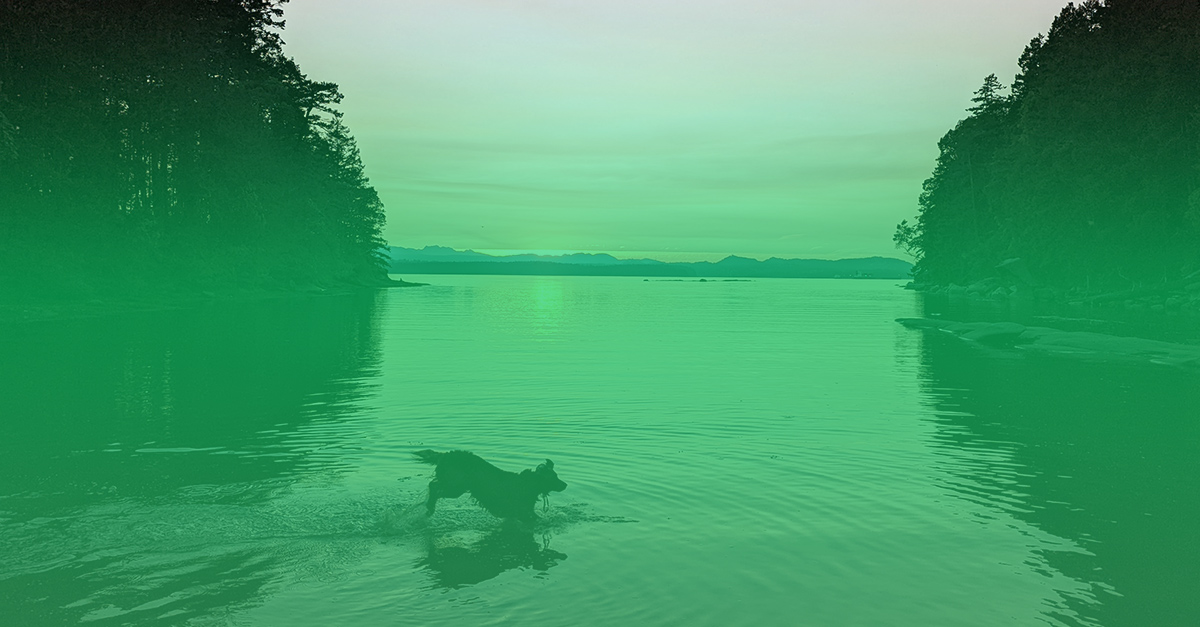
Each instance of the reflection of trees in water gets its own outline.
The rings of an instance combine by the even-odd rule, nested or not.
[[[286,435],[311,421],[333,419],[352,411],[352,401],[362,393],[363,379],[375,373],[379,358],[374,320],[375,294],[215,304],[200,309],[38,325],[16,330],[4,343],[8,354],[0,367],[5,389],[0,396],[0,411],[12,426],[0,447],[15,471],[0,477],[0,491],[10,495],[43,486],[66,492],[58,505],[73,507],[112,495],[129,496],[162,493],[183,485],[250,481],[286,475],[290,469]],[[254,455],[272,446],[273,458]]]
[[[491,579],[509,570],[516,569],[529,569],[544,572],[567,558],[565,554],[549,548],[550,535],[546,535],[536,538],[533,531],[514,524],[505,524],[484,534],[481,538],[466,544],[452,542],[451,538],[432,535],[426,538],[426,555],[416,561],[416,566],[430,572],[434,586],[449,589],[472,585]]]
[[[955,451],[970,450],[977,465],[949,464],[965,482],[952,488],[962,496],[985,501],[1049,533],[1074,541],[1092,554],[1053,551],[1044,556],[1049,564],[1070,577],[1115,589],[1119,596],[1097,590],[1098,606],[1068,599],[1074,610],[1105,625],[1182,625],[1200,614],[1200,604],[1190,587],[1200,579],[1200,548],[1193,529],[1200,516],[1200,469],[1195,462],[1200,452],[1200,386],[1195,373],[1166,369],[1022,357],[1010,352],[988,352],[955,339],[927,333],[922,343],[922,377],[930,395],[936,399],[939,443]]]
[[[150,561],[162,570],[130,573],[126,555],[100,557],[94,560],[21,576],[14,581],[0,582],[5,602],[3,607],[6,625],[70,625],[82,623],[100,625],[177,625],[209,614],[213,609],[232,608],[258,597],[277,573],[277,560],[252,548],[170,556],[162,561]],[[96,581],[115,572],[130,582],[99,587]],[[93,602],[81,605],[81,599]]]
[[[212,304],[192,310],[134,314],[113,318],[30,324],[0,334],[0,415],[5,418],[6,437],[0,443],[6,470],[0,474],[0,543],[15,549],[0,570],[0,588],[6,619],[18,624],[71,624],[108,603],[127,610],[148,603],[137,615],[139,624],[159,616],[164,625],[255,597],[278,572],[269,546],[251,549],[221,534],[236,536],[240,521],[224,518],[268,501],[277,490],[305,472],[327,472],[342,463],[336,450],[324,455],[314,449],[335,447],[347,430],[330,428],[354,413],[379,365],[376,301],[387,293],[359,294]],[[194,529],[193,507],[230,527],[219,532]],[[217,545],[197,548],[197,538],[210,538]],[[129,622],[131,615],[113,616],[111,622]]]

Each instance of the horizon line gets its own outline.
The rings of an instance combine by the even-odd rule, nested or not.
[[[414,250],[432,247],[449,249],[459,252],[473,252],[495,257],[509,257],[523,255],[554,257],[579,254],[586,255],[608,255],[620,260],[639,260],[644,259],[666,263],[674,263],[717,262],[730,257],[734,257],[764,261],[769,259],[837,261],[844,260],[877,258],[896,259],[908,263],[912,262],[899,256],[875,254],[841,257],[819,257],[783,256],[779,254],[731,253],[721,253],[706,251],[587,250],[567,249],[537,249],[461,248],[437,244],[430,244],[420,247],[404,246],[388,243],[389,246]]]

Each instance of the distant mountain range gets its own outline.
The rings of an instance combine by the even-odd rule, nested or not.
[[[389,247],[390,272],[394,274],[458,274],[683,277],[794,278],[854,278],[909,279],[913,264],[899,259],[882,257],[833,260],[771,258],[763,261],[731,255],[717,262],[665,262],[648,259],[618,259],[608,254],[579,253],[557,256],[526,254],[506,256],[495,256],[468,250],[461,251],[446,247],[427,246],[421,249]]]

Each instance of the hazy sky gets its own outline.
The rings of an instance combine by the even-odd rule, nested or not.
[[[1066,0],[844,0],[819,2],[785,0],[294,0],[286,6],[286,48],[311,78],[338,82],[346,96],[342,108],[361,148],[368,174],[388,209],[387,239],[394,245],[417,247],[434,244],[488,251],[591,251],[668,259],[715,259],[728,255],[832,258],[898,254],[890,240],[896,222],[914,215],[921,182],[931,173],[938,138],[963,116],[971,94],[989,72],[1009,83],[1024,44],[1048,26]]]

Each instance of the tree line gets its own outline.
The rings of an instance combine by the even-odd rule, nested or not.
[[[1088,290],[1125,289],[1179,281],[1200,271],[1200,7],[1195,0],[1090,0],[1063,8],[1046,35],[1036,36],[1023,51],[1013,84],[1005,86],[992,74],[975,94],[967,116],[941,138],[934,173],[924,182],[916,221],[899,223],[895,235],[896,244],[913,254],[918,285],[964,284],[998,274],[997,265],[1019,258],[1029,277],[1045,285]]]
[[[330,285],[381,281],[384,277],[383,205],[365,176],[356,144],[335,107],[342,97],[336,84],[310,80],[283,50],[281,0],[0,0],[0,279],[9,290],[100,288],[146,289],[164,286],[247,286]]]

